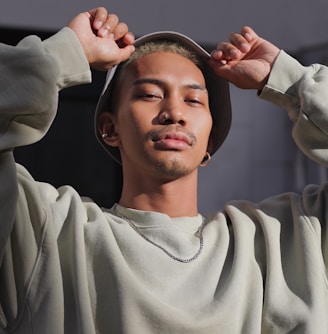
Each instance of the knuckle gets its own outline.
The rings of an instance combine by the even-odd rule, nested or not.
[[[128,29],[128,28],[127,24],[126,24],[122,22],[121,22],[116,26],[115,31],[115,36],[120,37],[121,37],[127,33]]]
[[[116,25],[119,21],[119,19],[117,15],[115,14],[108,14],[108,18],[109,22],[113,25]]]
[[[236,32],[232,32],[231,34],[230,32],[229,39],[230,40],[236,39],[235,38],[237,34]]]

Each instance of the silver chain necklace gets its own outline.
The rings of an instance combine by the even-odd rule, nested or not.
[[[141,231],[134,223],[132,220],[119,213],[115,204],[113,208],[113,213],[118,217],[126,221],[133,229],[133,230],[145,240],[149,243],[153,245],[161,250],[171,258],[176,261],[183,263],[189,263],[195,260],[199,257],[202,252],[204,243],[203,238],[203,231],[206,221],[205,223],[205,219],[202,215],[202,223],[199,227],[195,234],[196,237],[199,238],[199,247],[197,251],[192,257],[188,258],[181,258],[176,256],[162,246],[150,239],[143,233]]]

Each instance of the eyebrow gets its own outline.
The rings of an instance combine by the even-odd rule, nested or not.
[[[133,86],[136,86],[144,84],[153,84],[161,87],[165,86],[165,82],[164,81],[153,78],[140,78],[133,82]],[[207,91],[206,87],[200,84],[194,83],[190,83],[192,84],[188,84],[184,85],[184,87],[197,90],[206,91]]]

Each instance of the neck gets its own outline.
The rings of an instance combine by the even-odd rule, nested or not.
[[[119,203],[124,206],[145,211],[152,211],[164,213],[171,217],[194,216],[198,214],[197,201],[197,169],[194,173],[172,181],[166,182],[159,180],[155,180],[147,178],[135,178],[133,179],[124,177],[122,194]]]

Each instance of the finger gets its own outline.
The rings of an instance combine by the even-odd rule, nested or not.
[[[129,32],[123,36],[120,40],[117,40],[117,43],[120,48],[123,48],[128,45],[133,45],[135,40],[135,35],[130,32]]]
[[[239,33],[232,33],[231,35],[230,33],[229,39],[232,44],[242,52],[245,53],[249,51],[250,47],[248,40],[241,34]]]
[[[101,27],[104,23],[107,17],[107,12],[106,8],[102,7],[98,7],[91,10],[89,12],[92,18],[93,22],[92,24],[93,28],[97,30],[101,28]]]
[[[225,57],[224,53],[220,50],[213,50],[211,53],[211,57],[209,61],[212,63],[220,63],[218,64],[223,65],[227,64],[228,60],[223,57]]]
[[[114,31],[116,27],[119,22],[119,19],[117,15],[113,14],[109,14],[105,17],[107,18],[104,20],[102,25],[98,31],[97,35],[100,37],[106,37]]]
[[[217,45],[217,46],[215,50],[213,50],[211,54],[214,59],[218,60],[222,60],[229,61],[233,59],[237,59],[240,57],[241,53],[239,49],[237,47],[230,43],[226,42],[222,42]]]
[[[133,33],[132,32],[128,32],[128,33],[124,35],[122,39],[125,44],[127,45],[134,44],[135,40],[135,37]]]
[[[208,62],[209,65],[214,69],[219,68],[223,66],[226,66],[228,63],[229,62],[223,59],[219,59],[212,57],[211,57]]]
[[[135,50],[135,49],[134,45],[129,45],[125,46],[126,47],[120,49],[121,61],[121,62],[127,60]]]
[[[248,42],[252,42],[252,40],[256,39],[254,38],[258,38],[258,36],[252,28],[248,26],[244,26],[241,30],[241,33]]]
[[[115,27],[112,32],[114,34],[114,38],[115,40],[119,40],[123,38],[128,32],[128,27],[126,23],[120,22]]]
[[[123,62],[128,59],[135,50],[135,49],[134,45],[128,45],[123,48],[120,48],[118,52],[117,57],[114,64],[112,60],[111,60],[108,62],[100,62],[100,65],[94,64],[93,65],[94,68],[102,70],[107,70],[113,67],[113,65]]]

